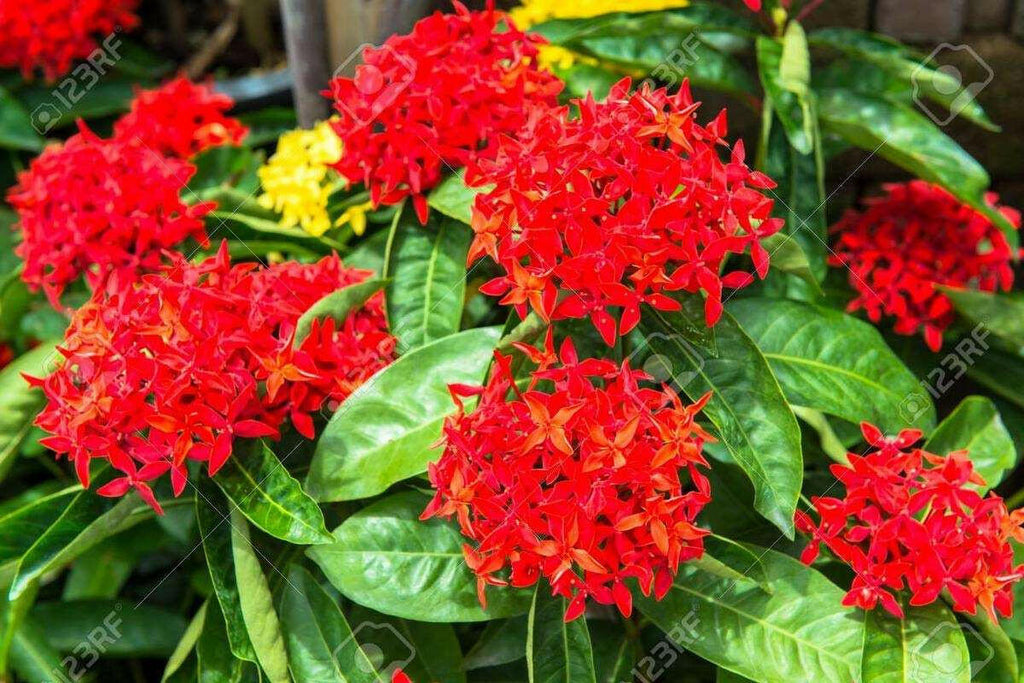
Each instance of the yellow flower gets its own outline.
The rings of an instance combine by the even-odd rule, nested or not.
[[[628,12],[637,13],[684,7],[689,4],[688,0],[577,0],[571,3],[564,0],[523,0],[522,5],[511,10],[510,14],[513,20],[521,30],[551,19],[588,18],[616,12]]]
[[[540,45],[537,57],[537,63],[540,68],[552,71],[569,69],[576,63],[598,66],[598,60],[588,56],[582,55],[560,46],[552,45],[547,45]]]
[[[327,210],[328,198],[342,179],[328,166],[341,158],[342,144],[328,122],[321,122],[310,130],[298,130],[287,132],[279,138],[276,152],[257,172],[264,191],[258,200],[260,204],[281,214],[280,224],[284,227],[298,227],[315,236],[323,235],[331,226]]]
[[[371,201],[367,201],[362,203],[354,205],[346,209],[338,219],[335,225],[340,226],[350,223],[354,234],[358,236],[362,235],[365,231],[367,223],[366,213],[374,208]]]

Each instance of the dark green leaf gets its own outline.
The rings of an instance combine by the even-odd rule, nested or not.
[[[1024,354],[1024,299],[1017,293],[1006,293],[994,294],[973,290],[942,287],[942,291],[950,298],[957,311],[967,320],[982,327],[997,338],[1007,350],[1019,355]]]
[[[535,591],[528,618],[527,650],[526,654],[530,683],[595,682],[596,678],[591,642],[586,620],[583,616],[566,623],[564,616],[568,602],[565,598],[549,595],[549,589],[539,585]]]
[[[12,669],[25,681],[59,681],[67,677],[69,673],[65,668],[60,655],[47,641],[44,628],[33,621],[26,621],[14,635],[10,656]]]
[[[703,301],[698,297],[686,297],[682,313],[668,313],[646,308],[640,326],[651,349],[679,370],[674,374],[687,395],[694,400],[709,391],[714,392],[702,413],[716,426],[717,435],[754,484],[756,509],[789,536],[793,536],[793,518],[803,474],[799,427],[766,360],[754,343],[727,312],[714,327],[718,356],[713,356],[688,343],[677,331],[688,326],[687,320],[699,320],[703,315]]]
[[[855,424],[866,420],[892,433],[911,425],[928,430],[935,424],[935,412],[929,396],[914,376],[892,352],[872,325],[832,309],[792,301],[752,298],[730,302],[728,309],[765,355],[790,403],[839,417]]]
[[[45,405],[45,397],[40,389],[31,387],[23,378],[22,373],[41,378],[48,374],[53,368],[49,367],[54,361],[57,355],[54,343],[43,343],[10,363],[0,371],[0,479],[4,475],[18,453],[18,449],[31,429],[32,423],[40,409]]]
[[[939,425],[924,446],[925,450],[941,455],[960,450],[967,450],[976,470],[987,483],[981,490],[987,490],[999,484],[1004,474],[1016,465],[1016,451],[1014,443],[994,403],[988,398],[981,396],[968,396]]]
[[[403,492],[385,498],[356,513],[334,531],[335,544],[310,547],[306,554],[317,563],[334,586],[347,597],[357,603],[385,614],[427,622],[481,621],[523,614],[529,607],[530,595],[507,588],[492,589],[487,594],[488,608],[482,608],[476,596],[476,578],[465,564],[462,549],[464,538],[455,527],[438,519],[421,522],[419,518],[429,499],[418,492]]]
[[[389,681],[395,669],[401,668],[413,681],[443,681],[453,683],[465,683],[466,677],[462,665],[461,647],[452,625],[423,622],[399,618],[377,612],[354,604],[347,612],[350,623],[358,623],[356,638],[364,650],[380,654],[382,658],[380,667]]]
[[[0,148],[11,149],[32,152],[40,152],[43,148],[45,142],[33,124],[39,125],[42,133],[49,129],[46,117],[54,115],[46,110],[36,110],[33,119],[19,101],[4,88],[0,86]]]
[[[144,604],[137,605],[120,600],[88,600],[38,603],[31,612],[33,620],[45,626],[45,634],[49,643],[60,652],[71,653],[84,642],[93,642],[97,648],[103,646],[103,657],[169,657],[185,631],[187,622],[177,613]]]
[[[376,495],[397,482],[425,471],[428,463],[439,454],[430,446],[440,437],[443,420],[454,408],[447,386],[451,383],[480,383],[499,337],[500,327],[474,329],[445,338],[419,348],[378,373],[349,397],[334,415],[319,440],[306,483],[307,490],[319,501],[351,500]]]
[[[593,656],[597,683],[620,683],[634,680],[632,672],[636,659],[636,647],[624,629],[622,623],[599,620],[588,621],[588,626],[593,646]]]
[[[682,565],[673,585],[662,601],[637,595],[637,608],[680,646],[718,665],[756,681],[861,681],[859,674],[863,627],[861,611],[842,607],[843,591],[818,572],[776,551],[752,548],[755,553],[761,555],[772,591],[767,593],[754,583],[737,582],[706,573],[686,563]]]
[[[971,680],[970,659],[964,637],[955,619],[947,607],[939,601],[928,606],[905,609],[905,619],[897,619],[880,609],[866,612],[862,667],[862,680],[883,683],[902,683],[906,681],[921,681],[949,683],[967,683]]]
[[[463,669],[470,670],[499,666],[525,658],[528,618],[524,616],[501,620],[497,620],[489,622],[480,637],[464,658]]]
[[[74,79],[66,79],[54,87],[41,82],[18,91],[18,97],[27,112],[32,112],[33,119],[41,128],[50,132],[74,126],[78,118],[87,120],[121,113],[128,110],[130,101],[134,98],[133,81],[108,77],[99,80],[93,87],[83,94],[82,84]]]
[[[1024,358],[1003,352],[986,346],[983,353],[968,363],[968,375],[976,381],[1019,407],[1024,408]]]
[[[530,31],[539,33],[553,43],[563,45],[588,37],[604,37],[611,38],[626,37],[643,38],[662,33],[676,34],[682,36],[699,28],[701,32],[726,32],[745,37],[754,35],[758,29],[748,16],[740,14],[720,5],[709,2],[692,2],[687,7],[647,13],[615,12],[596,17],[587,17],[549,20],[531,27]]]
[[[246,672],[250,671],[255,674],[255,665],[234,656],[228,641],[224,618],[217,600],[210,600],[207,604],[207,609],[203,631],[196,647],[200,683],[237,683],[243,680]]]
[[[466,259],[472,232],[466,225],[452,219],[432,217],[425,227],[420,225],[411,212],[403,212],[402,218],[398,221],[388,254],[386,302],[391,333],[398,339],[398,347],[401,354],[458,332],[462,316],[466,274]]]
[[[321,298],[301,316],[296,324],[296,332],[294,338],[294,344],[297,348],[309,334],[314,320],[333,319],[337,323],[342,323],[352,311],[361,307],[375,294],[385,286],[386,281],[377,279],[370,279],[337,290]]]
[[[316,502],[307,495],[270,448],[264,442],[256,440],[239,449],[226,461],[214,480],[228,498],[251,522],[270,535],[290,543],[302,545],[331,542],[332,538],[324,524],[323,514]]]

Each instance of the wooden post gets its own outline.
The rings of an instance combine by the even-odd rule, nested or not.
[[[324,0],[281,0],[282,15],[284,26],[286,51],[293,80],[293,90],[299,125],[310,128],[316,121],[327,118],[330,110],[328,100],[321,95],[329,80],[327,41],[325,26]]]
[[[408,32],[415,22],[430,12],[435,4],[430,0],[325,0],[327,21],[330,68],[333,75],[351,75],[360,61],[362,48],[368,45],[379,45],[392,34]]]

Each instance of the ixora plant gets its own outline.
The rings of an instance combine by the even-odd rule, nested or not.
[[[105,137],[87,126],[33,158],[6,193],[17,246],[0,294],[0,331],[6,366],[0,373],[0,677],[34,681],[163,677],[167,681],[804,681],[1020,681],[1024,626],[1014,597],[1024,589],[1024,498],[1015,475],[1024,416],[1024,304],[1013,290],[1020,216],[989,192],[986,171],[921,111],[927,102],[993,131],[997,128],[949,75],[901,44],[864,32],[828,28],[806,34],[800,22],[821,3],[747,0],[745,13],[707,2],[562,3],[532,0],[508,13],[455,6],[364,52],[354,74],[325,84],[337,114],[311,129],[286,132],[266,159],[222,95],[181,76],[137,95]],[[825,164],[852,146],[887,159],[914,176],[827,224]],[[81,4],[92,22],[51,53],[33,44],[0,49],[0,64],[56,77],[134,3]],[[716,90],[761,114],[758,140],[730,139],[725,112],[707,112],[697,96]],[[0,2],[1,30],[31,31],[24,14]]]

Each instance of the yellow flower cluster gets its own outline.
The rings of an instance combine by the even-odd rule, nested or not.
[[[327,210],[328,198],[342,180],[329,166],[341,159],[342,143],[328,122],[321,122],[311,129],[290,131],[279,138],[276,152],[257,172],[264,192],[258,199],[261,205],[282,214],[281,225],[285,227],[301,226],[303,230],[315,236],[323,235],[331,226]]]
[[[524,29],[551,19],[588,18],[616,12],[628,12],[637,13],[684,7],[689,4],[688,0],[577,0],[573,1],[561,0],[523,0],[522,5],[511,10],[510,14],[517,27]]]

